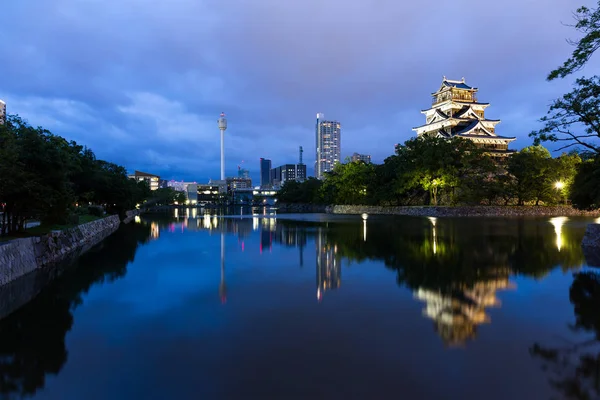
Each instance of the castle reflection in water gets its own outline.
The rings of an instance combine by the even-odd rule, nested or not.
[[[219,290],[222,302],[226,303],[225,263],[225,235],[237,236],[240,249],[247,252],[247,239],[252,235],[259,236],[258,250],[261,254],[271,252],[274,245],[298,248],[298,265],[302,268],[305,263],[305,247],[314,240],[316,277],[316,295],[318,303],[323,301],[327,293],[340,288],[342,279],[342,259],[350,262],[381,258],[389,269],[396,270],[398,283],[411,289],[416,300],[424,303],[423,316],[433,321],[434,328],[447,346],[460,346],[476,337],[478,326],[491,322],[489,309],[501,307],[499,295],[502,291],[517,288],[510,276],[523,274],[541,277],[557,265],[569,268],[579,268],[585,261],[579,247],[580,237],[570,235],[564,225],[570,220],[565,217],[547,219],[538,225],[514,223],[508,224],[490,222],[480,228],[492,232],[495,240],[478,243],[476,238],[462,239],[464,232],[459,222],[432,218],[415,218],[407,220],[402,227],[380,229],[381,220],[375,221],[364,216],[353,222],[337,223],[292,221],[263,213],[250,216],[226,217],[198,213],[197,209],[178,210],[170,221],[149,221],[152,239],[158,238],[161,232],[195,231],[204,230],[221,235],[221,279]],[[541,249],[542,254],[532,254],[531,248]]]

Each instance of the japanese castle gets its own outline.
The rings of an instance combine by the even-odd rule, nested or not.
[[[495,132],[495,126],[501,121],[485,119],[484,112],[490,103],[478,103],[476,94],[478,89],[467,85],[464,78],[459,81],[446,79],[444,76],[441,86],[437,92],[433,93],[432,107],[421,111],[426,117],[426,124],[412,129],[417,132],[417,136],[429,135],[448,138],[459,137],[471,140],[478,146],[485,149],[491,156],[504,157],[515,151],[508,149],[508,144],[516,139],[513,137],[498,136]]]

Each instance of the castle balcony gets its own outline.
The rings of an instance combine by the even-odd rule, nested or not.
[[[476,102],[477,102],[477,96],[474,94],[463,95],[457,94],[451,95],[448,93],[446,93],[432,98],[432,106],[434,106],[438,104],[451,99],[455,101]]]

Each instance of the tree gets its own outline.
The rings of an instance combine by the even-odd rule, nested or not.
[[[585,65],[592,55],[600,46],[600,8],[592,9],[585,7],[580,7],[574,15],[576,22],[574,26],[577,31],[585,35],[577,41],[569,40],[567,41],[576,47],[570,58],[565,61],[562,66],[552,71],[546,79],[553,80],[557,78],[563,78],[576,71],[580,70]]]
[[[591,140],[600,138],[600,81],[597,75],[591,78],[577,78],[573,91],[554,101],[550,107],[547,115],[540,120],[545,124],[541,130],[531,132],[529,136],[534,138],[534,145],[545,141],[566,143],[558,150],[573,146],[579,145],[600,154],[600,146]],[[574,15],[576,22],[574,28],[584,36],[578,40],[568,42],[576,47],[570,58],[565,61],[562,66],[554,70],[548,75],[547,79],[552,80],[565,77],[583,68],[592,55],[600,46],[600,7],[593,9],[581,6]]]
[[[360,161],[356,161],[343,164],[336,164],[333,171],[327,174],[321,190],[323,191],[332,203],[339,204],[366,204],[368,196],[367,188],[375,174],[373,165]]]
[[[600,153],[600,143],[595,143],[593,139],[600,139],[600,77],[595,76],[591,78],[581,78],[576,80],[575,88],[561,98],[553,101],[547,115],[540,119],[544,124],[543,128],[537,131],[531,132],[529,136],[534,138],[534,143],[538,144],[545,141],[565,143],[558,150],[564,149],[573,146],[582,146],[596,153]]]
[[[540,201],[549,200],[552,196],[552,159],[548,150],[541,146],[530,146],[511,156],[508,162],[507,169],[510,174],[514,177],[514,192],[517,198],[518,205],[523,205],[527,201],[535,200],[537,206]]]
[[[580,164],[576,175],[574,178],[569,195],[573,206],[579,209],[600,209],[600,158],[596,158],[595,160],[588,160]]]

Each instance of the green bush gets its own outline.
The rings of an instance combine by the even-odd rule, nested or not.
[[[88,214],[98,217],[102,217],[104,214],[104,209],[100,206],[89,206],[87,212],[88,210]]]

